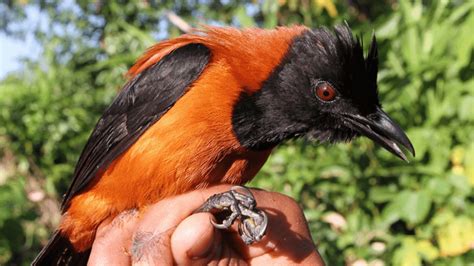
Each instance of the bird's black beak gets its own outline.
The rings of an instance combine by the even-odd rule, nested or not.
[[[345,116],[345,120],[350,123],[352,127],[361,134],[366,136],[403,160],[408,162],[406,155],[403,153],[398,145],[405,147],[414,157],[415,155],[415,151],[412,144],[404,132],[397,123],[395,123],[382,109],[378,108],[375,112],[366,117],[359,115],[355,115],[349,114]]]

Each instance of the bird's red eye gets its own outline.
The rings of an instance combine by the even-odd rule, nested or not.
[[[325,82],[321,82],[317,84],[316,89],[316,93],[317,97],[323,101],[327,101],[326,102],[334,100],[334,99],[336,96],[336,92],[335,90],[329,83]]]

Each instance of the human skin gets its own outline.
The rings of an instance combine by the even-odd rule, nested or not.
[[[311,237],[303,212],[296,202],[283,194],[252,189],[259,208],[267,213],[269,222],[266,234],[260,242],[246,246],[239,237],[235,224],[231,229],[226,231],[215,229],[209,221],[214,218],[208,213],[199,213],[193,214],[193,211],[203,204],[207,198],[214,194],[229,191],[231,185],[219,185],[210,188],[197,190],[174,197],[165,199],[141,211],[129,211],[121,214],[111,222],[103,223],[98,229],[89,261],[89,265],[167,265],[175,264],[182,265],[290,265],[294,264],[311,265],[324,265]]]

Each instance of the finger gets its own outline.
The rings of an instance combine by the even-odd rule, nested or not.
[[[265,211],[268,217],[268,225],[266,235],[258,242],[251,245],[245,245],[235,234],[233,238],[235,245],[239,252],[253,264],[261,264],[270,260],[275,263],[287,265],[294,264],[306,264],[310,262],[313,265],[323,265],[310,234],[306,220],[302,211],[296,201],[282,194],[260,190],[252,190],[257,203],[257,207]]]
[[[88,263],[88,265],[130,265],[130,256],[126,248],[130,246],[132,236],[138,223],[138,211],[134,210],[130,210],[122,213],[112,220],[112,222],[106,222],[101,224],[98,229],[96,235],[92,248]]]
[[[229,189],[230,185],[222,185],[207,189],[194,191],[174,197],[165,199],[149,207],[144,214],[132,239],[132,245],[131,249],[132,261],[133,265],[153,265],[155,261],[161,264],[173,264],[173,255],[171,251],[171,236],[178,224],[193,213],[197,208],[203,204],[206,199],[212,195]],[[202,222],[206,224],[210,224],[209,220]]]
[[[218,230],[214,228],[210,222],[212,215],[205,213],[199,213],[190,216],[180,223],[172,235],[171,240],[171,249],[175,263],[179,265],[206,265],[214,258],[219,256],[221,245],[221,234]]]

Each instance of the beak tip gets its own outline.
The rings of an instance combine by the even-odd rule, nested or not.
[[[404,153],[400,151],[401,152],[396,154],[397,156],[398,157],[407,163],[409,163],[409,161],[405,154]]]
[[[403,145],[414,158],[415,156],[415,150],[412,144],[410,143],[412,142],[407,142],[410,144],[408,145]],[[407,163],[411,163],[410,162],[405,154],[406,153],[401,152],[401,154],[399,154],[399,156],[401,159]]]
[[[349,115],[348,118],[351,123],[357,131],[379,144],[387,150],[404,161],[410,163],[404,151],[405,150],[412,154],[415,158],[415,150],[411,142],[408,137],[399,125],[390,118],[380,107],[373,115],[374,116],[370,118],[359,115]]]
[[[410,146],[410,148],[408,148],[408,151],[411,153],[412,157],[415,157],[415,151],[413,147],[414,146]],[[406,162],[406,163],[410,163],[410,162],[406,156],[407,155],[403,154],[403,157],[400,158]]]
[[[413,145],[408,139],[407,137],[407,143],[403,144],[402,145],[410,152],[413,157],[415,157],[416,153],[415,154],[415,150]]]
[[[417,156],[416,155],[415,150],[412,144],[411,147],[410,151],[413,157]]]
[[[399,158],[407,163],[410,163],[405,152],[399,147],[402,147],[408,151],[409,153],[413,155],[414,158],[415,154],[415,151],[413,146],[411,142],[406,137],[406,141],[396,143],[398,142],[393,141],[392,140],[391,145],[388,146],[390,152],[395,155]]]

